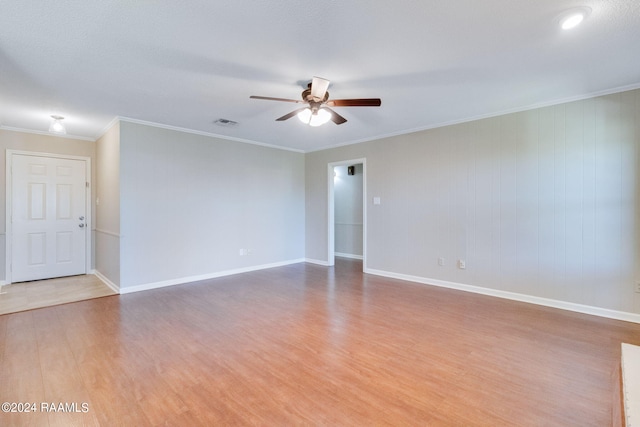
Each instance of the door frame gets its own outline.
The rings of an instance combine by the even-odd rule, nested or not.
[[[346,160],[328,163],[327,169],[328,187],[328,222],[327,226],[328,232],[328,249],[327,256],[328,266],[335,266],[335,213],[334,176],[334,167],[338,166],[358,164],[362,164],[363,168],[363,186],[362,190],[363,196],[363,261],[363,271],[367,271],[367,171],[366,158],[359,158],[357,159]]]
[[[86,224],[87,232],[85,238],[85,274],[91,273],[92,257],[92,237],[93,229],[92,225],[91,180],[91,157],[51,153],[6,149],[6,171],[5,202],[6,206],[5,221],[5,284],[12,284],[12,272],[11,268],[13,255],[12,250],[12,209],[13,205],[12,182],[13,155],[17,155],[54,158],[72,160],[79,160],[85,162],[86,185],[85,190],[86,216]]]

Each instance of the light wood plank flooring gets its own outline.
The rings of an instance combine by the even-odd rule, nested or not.
[[[94,275],[80,275],[75,276],[11,284],[0,287],[0,315],[79,301],[117,294]]]
[[[15,402],[86,403],[88,412],[0,413],[0,425],[175,426],[258,425],[271,426],[294,425],[561,426],[607,426],[621,419],[619,411],[621,341],[640,345],[640,325],[362,274],[360,261],[340,259],[332,269],[304,263],[144,292],[103,298],[0,316],[0,401]]]

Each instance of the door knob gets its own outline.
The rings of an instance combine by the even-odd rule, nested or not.
[[[84,216],[80,216],[79,219],[81,221],[82,221],[86,218]]]
[[[78,225],[80,226],[78,227],[82,228],[86,225],[83,223],[82,223]]]

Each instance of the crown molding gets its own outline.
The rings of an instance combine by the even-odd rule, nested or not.
[[[369,142],[399,136],[449,126],[516,113],[527,111],[589,99],[633,90],[640,89],[640,83],[633,84],[614,88],[571,97],[561,98],[555,100],[533,104],[526,106],[503,110],[486,114],[468,117],[461,119],[444,122],[413,128],[398,131],[337,144],[316,149],[305,151],[305,153],[316,152],[365,142]]]
[[[196,135],[209,137],[254,145],[281,150],[299,153],[304,153],[303,150],[296,149],[270,144],[264,143],[257,141],[212,133],[169,125],[141,120],[120,116],[116,118],[121,122],[125,122],[153,127]]]
[[[52,137],[67,139],[80,140],[92,142],[97,140],[89,137],[87,137],[67,134],[63,135],[55,134],[49,132],[27,129],[4,126],[0,125],[0,130],[4,130],[23,133],[42,135]]]

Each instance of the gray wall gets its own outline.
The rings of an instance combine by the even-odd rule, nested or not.
[[[361,258],[363,254],[363,164],[354,164],[355,171],[355,175],[348,175],[347,167],[351,165],[342,165],[333,167],[336,174],[334,178],[334,250],[337,255],[349,256],[357,258]]]
[[[20,132],[0,129],[0,169],[2,172],[0,175],[0,281],[5,281],[6,233],[6,175],[5,170],[7,149],[45,153],[62,154],[87,157],[91,158],[92,168],[92,182],[95,182],[95,143],[93,142],[54,136]],[[92,223],[95,224],[95,210],[92,211]],[[92,253],[95,251],[91,248]]]
[[[96,157],[97,169],[96,174],[95,195],[97,204],[95,209],[97,218],[95,234],[96,258],[95,257],[96,271],[116,287],[120,287],[120,124],[116,122],[96,143]]]
[[[122,289],[303,259],[327,262],[327,225],[328,163],[363,157],[367,162],[367,271],[459,284],[632,313],[640,313],[640,294],[634,292],[634,283],[640,280],[640,89],[606,96],[311,153],[302,154],[124,122],[111,129],[97,143],[50,136],[0,130],[1,165],[7,149],[91,156],[95,197],[101,200],[94,210],[96,269]],[[5,175],[0,173],[0,253],[5,254]],[[456,267],[458,258],[467,261],[465,270]],[[381,197],[381,205],[371,203],[374,196]],[[4,263],[0,263],[0,278],[4,278]],[[240,248],[249,251],[240,257]]]
[[[120,288],[156,284],[226,271],[304,259],[304,154],[125,122],[120,122]],[[240,248],[249,252],[240,256]]]
[[[634,283],[639,280],[640,150],[640,90],[606,96],[306,154],[306,253],[309,260],[327,261],[327,163],[354,158],[367,158],[367,269],[474,286],[632,313],[640,313],[640,294],[634,293]],[[466,270],[456,268],[457,259],[466,260]],[[381,205],[372,205],[373,196],[381,197]],[[439,257],[445,258],[445,266],[438,266]]]

